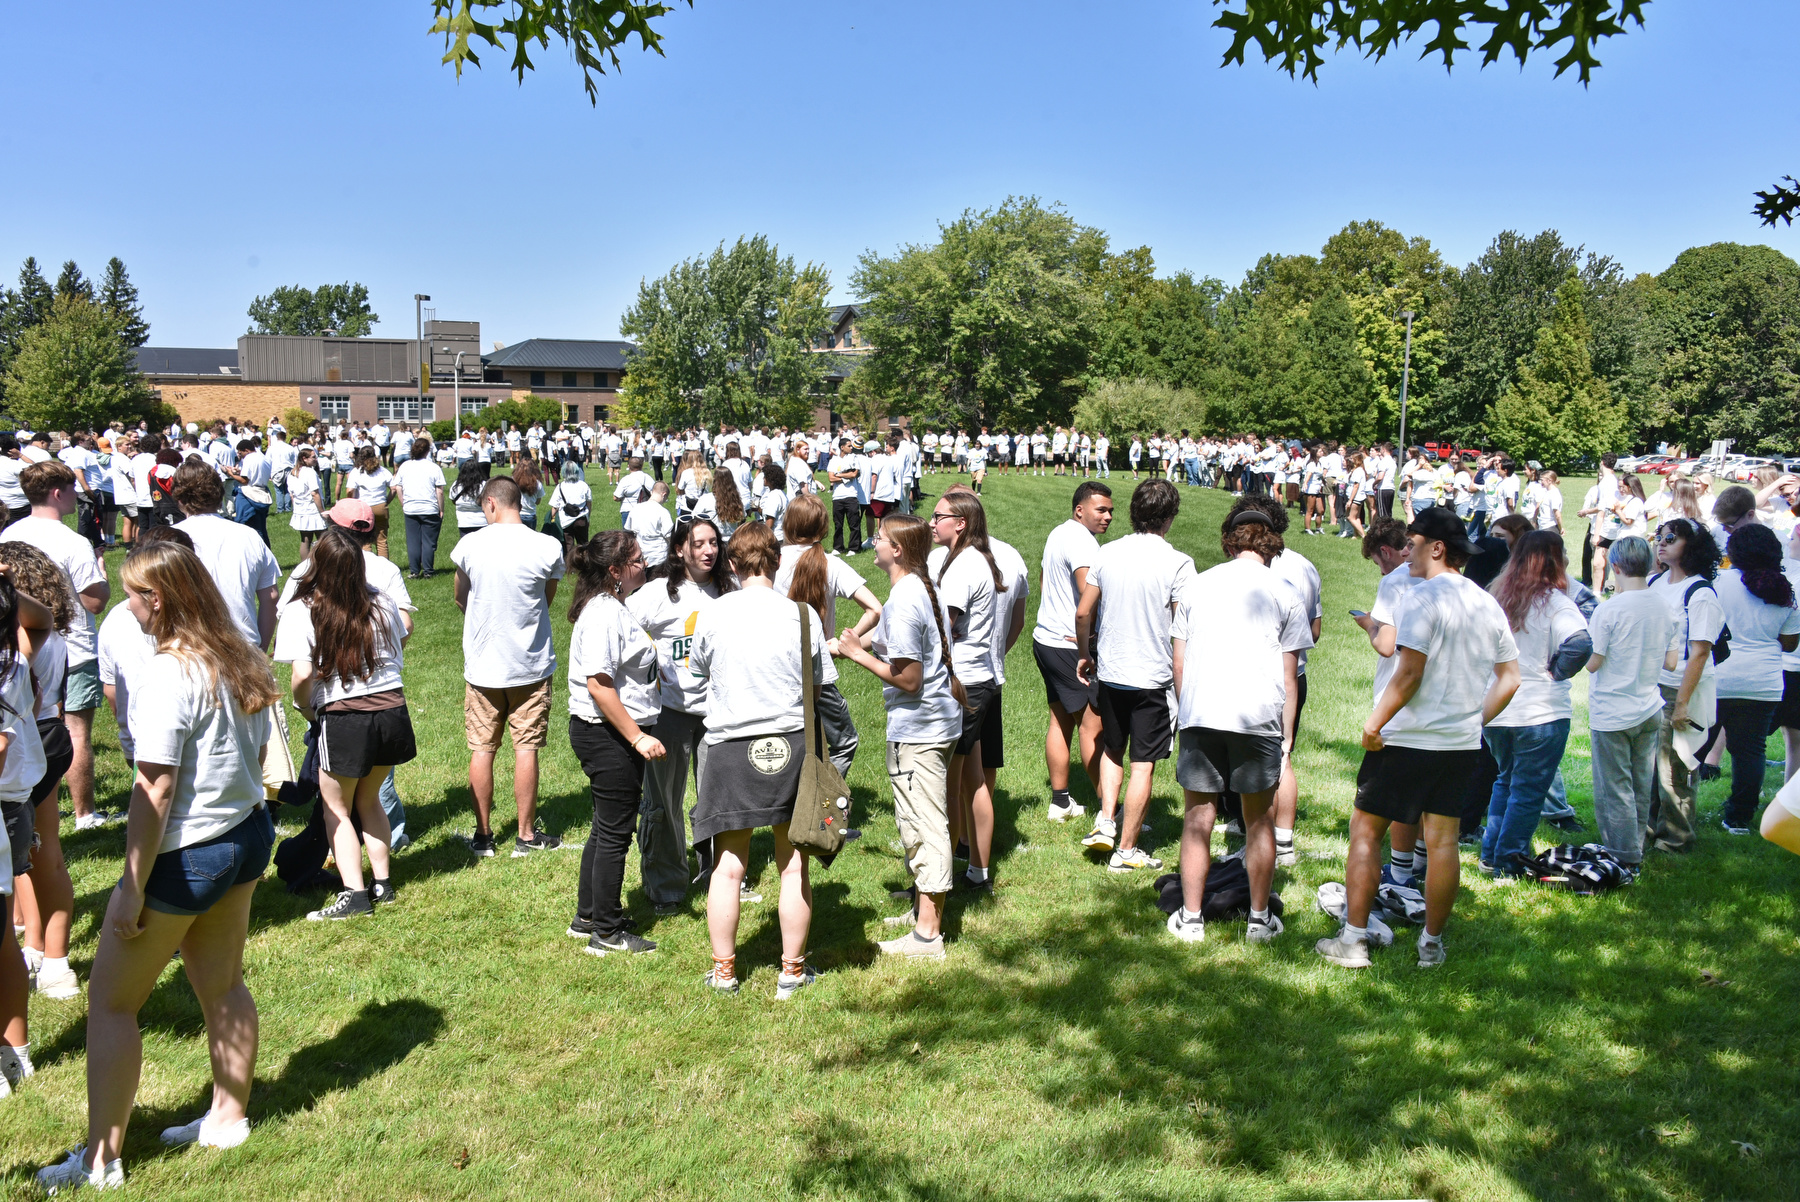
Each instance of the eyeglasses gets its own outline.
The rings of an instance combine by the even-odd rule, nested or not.
[[[943,520],[957,519],[958,515],[951,513],[934,513],[930,520],[934,524]]]

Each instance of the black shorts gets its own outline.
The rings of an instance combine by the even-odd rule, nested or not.
[[[53,796],[73,761],[72,743],[66,726],[60,718],[38,719],[37,725],[46,763],[46,771],[31,793],[30,800],[34,806]]]
[[[1773,721],[1774,727],[1800,728],[1800,671],[1786,669],[1783,673],[1784,687],[1783,696],[1778,704]]]
[[[1306,703],[1308,694],[1307,675],[1302,671],[1298,676],[1298,682],[1296,698],[1296,708],[1294,730],[1294,741],[1297,746],[1301,720]]]
[[[3,812],[4,824],[11,851],[12,871],[15,878],[28,872],[35,839],[34,805],[22,799],[0,803],[0,812]]]
[[[1052,457],[1054,464],[1060,466],[1065,464],[1067,458],[1066,453],[1054,453]]]
[[[1002,707],[1002,688],[996,681],[964,684],[971,708],[963,711],[962,730],[954,750],[955,755],[969,755],[980,745],[984,770],[1004,767],[1004,737]]]
[[[1480,748],[1465,750],[1427,750],[1390,746],[1378,751],[1366,751],[1357,776],[1355,808],[1394,822],[1417,824],[1425,813],[1460,819],[1468,783],[1479,769],[1480,758],[1487,753]]]
[[[391,709],[369,712],[333,712],[320,715],[318,746],[320,770],[342,778],[362,779],[379,766],[396,766],[416,759],[417,749],[408,708],[402,705]]]
[[[1082,683],[1076,671],[1080,656],[1073,646],[1047,646],[1034,641],[1032,645],[1034,658],[1045,684],[1048,704],[1062,709],[1065,713],[1078,717],[1082,711],[1095,705],[1097,694],[1096,683]]]
[[[1273,791],[1280,782],[1282,761],[1280,736],[1251,734],[1200,727],[1181,729],[1177,766],[1177,781],[1185,789],[1213,795],[1229,791],[1241,794]]]
[[[1099,681],[1095,708],[1102,719],[1102,741],[1108,751],[1123,756],[1129,743],[1128,762],[1153,762],[1168,758],[1172,747],[1173,726],[1168,688],[1137,689],[1115,686]]]

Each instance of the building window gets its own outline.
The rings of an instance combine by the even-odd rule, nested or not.
[[[608,377],[607,373],[595,373],[594,378],[594,386],[602,388],[608,387]]]
[[[837,345],[837,340],[835,336],[827,336],[826,341],[826,345],[827,349],[835,349]]]
[[[562,386],[566,388],[572,388],[577,386],[577,373],[573,372],[564,372],[562,375]]]
[[[544,387],[546,382],[545,373],[540,371],[535,371],[530,373],[530,387],[535,388],[539,388]]]
[[[466,415],[479,413],[486,408],[489,402],[489,398],[485,396],[466,396],[461,398],[461,412]]]
[[[435,419],[434,400],[430,395],[422,400],[416,395],[401,395],[378,396],[376,400],[377,416],[382,421],[406,424],[421,424]]]
[[[856,338],[853,328],[846,330],[843,339],[843,345],[846,347],[854,347],[856,344]]]
[[[350,398],[346,395],[336,396],[320,395],[319,400],[319,414],[322,419],[348,420],[350,412]]]
[[[597,422],[604,422],[608,420],[608,407],[604,405],[594,405],[594,420]]]

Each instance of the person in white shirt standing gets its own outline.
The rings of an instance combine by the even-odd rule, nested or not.
[[[1147,480],[1135,488],[1129,510],[1133,533],[1104,547],[1087,577],[1076,612],[1076,643],[1083,651],[1076,670],[1080,681],[1098,680],[1096,707],[1101,718],[1100,813],[1083,846],[1105,850],[1117,846],[1108,867],[1117,873],[1162,866],[1136,846],[1149,804],[1155,763],[1170,756],[1173,740],[1171,623],[1184,589],[1194,576],[1194,562],[1165,538],[1180,510],[1178,487],[1166,480]],[[1132,771],[1122,816],[1115,817],[1127,761]]]
[[[833,525],[833,554],[855,554],[861,550],[861,465],[852,439],[846,437],[839,440],[839,453],[830,460],[828,478],[831,486]],[[848,544],[845,539],[846,524],[849,530]]]
[[[1182,906],[1169,918],[1168,930],[1184,942],[1204,939],[1203,897],[1210,868],[1210,843],[1219,797],[1228,790],[1240,795],[1247,840],[1243,857],[1250,888],[1249,942],[1269,942],[1284,930],[1269,903],[1276,851],[1272,825],[1275,794],[1292,747],[1296,720],[1299,653],[1313,644],[1310,623],[1296,594],[1269,566],[1284,546],[1268,514],[1253,503],[1259,498],[1241,498],[1226,517],[1220,536],[1226,562],[1194,577],[1184,592],[1171,629],[1175,689],[1179,699],[1180,746],[1176,775],[1184,790],[1185,811],[1181,847]]]
[[[63,523],[76,507],[74,472],[64,464],[50,459],[23,469],[18,484],[31,506],[28,516],[11,523],[0,536],[0,541],[26,541],[45,553],[68,574],[78,608],[68,635],[64,719],[75,754],[65,779],[69,786],[77,829],[88,829],[116,819],[96,809],[94,799],[93,715],[104,697],[98,671],[95,618],[111,600],[110,584],[95,547]]]
[[[1081,679],[1077,665],[1093,649],[1076,645],[1076,611],[1088,576],[1099,556],[1098,537],[1109,530],[1115,512],[1110,487],[1096,482],[1083,482],[1074,492],[1072,516],[1049,534],[1041,559],[1040,600],[1033,636],[1033,656],[1044,683],[1050,716],[1044,743],[1049,789],[1048,820],[1056,824],[1085,815],[1084,809],[1070,794],[1071,744],[1079,732],[1079,756],[1096,793],[1100,786],[1099,747],[1101,728],[1094,681]]]
[[[1427,918],[1418,943],[1420,968],[1444,963],[1442,937],[1458,888],[1461,868],[1457,848],[1464,795],[1479,763],[1482,727],[1506,708],[1519,684],[1518,651],[1505,614],[1496,600],[1460,573],[1474,551],[1464,525],[1448,507],[1432,506],[1409,523],[1411,573],[1417,581],[1401,606],[1396,633],[1398,665],[1361,733],[1365,756],[1359,772],[1346,867],[1346,917],[1339,934],[1316,943],[1318,955],[1345,968],[1369,966],[1368,924],[1378,885],[1380,843],[1393,822],[1421,825],[1430,854],[1426,882]]]
[[[1714,585],[1721,549],[1703,524],[1679,517],[1663,523],[1654,549],[1663,570],[1650,580],[1650,590],[1667,605],[1678,628],[1667,652],[1658,683],[1664,704],[1658,743],[1658,795],[1650,816],[1653,846],[1662,851],[1686,853],[1696,846],[1696,768],[1704,734],[1716,721],[1717,695],[1713,650],[1727,622]]]
[[[518,819],[513,858],[562,847],[561,839],[536,830],[540,752],[547,743],[551,682],[556,662],[549,608],[566,567],[559,540],[528,529],[520,518],[518,485],[508,476],[490,479],[480,495],[486,525],[460,538],[451,555],[457,570],[454,599],[464,614],[465,720],[471,757],[469,777],[478,822],[469,846],[478,859],[496,854],[490,818],[494,799],[494,761],[506,726],[511,732],[514,750],[514,788]]]

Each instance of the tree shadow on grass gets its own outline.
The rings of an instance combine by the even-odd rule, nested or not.
[[[1318,1172],[1321,1154],[1340,1162],[1342,1173],[1393,1172],[1396,1159],[1418,1148],[1484,1164],[1529,1196],[1620,1199],[1693,1192],[1699,1196],[1768,1197],[1782,1191],[1793,1156],[1772,1151],[1764,1160],[1741,1158],[1724,1135],[1746,1140],[1774,1080],[1795,1078],[1788,1041],[1767,1027],[1771,996],[1699,987],[1689,959],[1721,916],[1672,914],[1632,895],[1592,901],[1618,907],[1600,923],[1580,909],[1533,915],[1530,925],[1465,898],[1447,968],[1419,974],[1406,945],[1379,954],[1374,968],[1359,974],[1316,968],[1311,942],[1329,923],[1296,915],[1284,940],[1265,948],[1243,949],[1239,924],[1219,923],[1202,947],[1149,937],[1132,941],[1129,963],[1119,960],[1119,936],[1160,920],[1146,889],[1105,894],[1077,921],[986,935],[980,948],[953,948],[950,963],[866,1004],[847,996],[842,1005],[868,1011],[883,1033],[879,1041],[818,1057],[821,1073],[887,1057],[950,1089],[962,1058],[1016,1045],[1027,1060],[1050,1052],[1034,1089],[1071,1122],[1057,1160],[1101,1168],[1152,1168],[1167,1162],[1172,1141],[1196,1142],[1224,1172],[1260,1175]],[[853,1138],[795,1171],[795,1179],[831,1184],[854,1197],[959,1198],[916,1164],[860,1147]],[[1798,978],[1782,947],[1740,946],[1733,971],[1779,994]],[[1714,1130],[1696,1147],[1660,1146],[1646,1135],[1692,1114]]]

